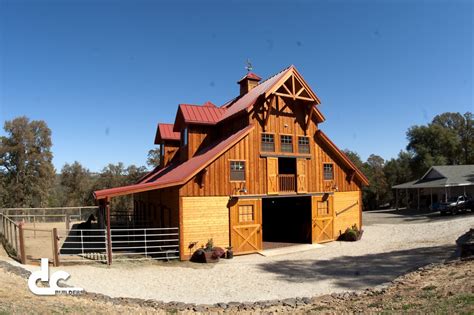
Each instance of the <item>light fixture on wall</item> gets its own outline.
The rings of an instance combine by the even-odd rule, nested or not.
[[[248,192],[246,186],[245,188],[245,184],[239,191],[241,193],[247,194],[246,193]]]

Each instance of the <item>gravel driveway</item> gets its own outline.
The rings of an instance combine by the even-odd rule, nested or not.
[[[174,301],[189,303],[210,304],[219,302],[268,300],[310,296],[352,290],[359,290],[384,284],[398,276],[426,264],[443,261],[451,257],[455,249],[454,242],[456,238],[474,225],[474,214],[434,219],[427,217],[414,219],[407,214],[394,214],[389,211],[364,213],[365,230],[362,240],[354,243],[344,242],[333,242],[313,250],[280,256],[264,257],[257,255],[240,256],[232,260],[225,260],[213,265],[200,265],[187,262],[159,263],[116,263],[110,268],[100,265],[63,266],[54,269],[66,270],[71,274],[70,283],[83,288],[90,292],[102,293],[114,297],[129,297],[160,300],[165,302]],[[29,266],[30,271],[38,268]]]

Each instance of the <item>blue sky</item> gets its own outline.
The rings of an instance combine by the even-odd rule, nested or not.
[[[144,165],[148,149],[152,149],[157,122],[173,122],[178,103],[202,103],[208,100],[220,105],[238,94],[237,80],[245,73],[245,60],[250,57],[256,73],[265,78],[291,64],[295,65],[322,101],[321,110],[328,119],[320,126],[339,147],[356,151],[365,159],[373,152],[387,159],[395,156],[406,147],[406,131],[410,125],[427,123],[437,114],[447,111],[473,112],[473,6],[471,1],[335,1],[194,1],[185,2],[133,1],[12,1],[0,0],[0,123],[21,115],[46,121],[52,130],[54,163],[58,171],[65,162],[78,161],[93,171],[98,171],[110,162]]]

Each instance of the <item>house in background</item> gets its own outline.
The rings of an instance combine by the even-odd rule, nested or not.
[[[420,179],[397,185],[391,187],[395,189],[396,197],[396,208],[399,209],[400,195],[404,195],[406,208],[411,208],[424,209],[433,208],[433,204],[440,202],[445,202],[448,198],[463,195],[474,196],[474,165],[447,165],[443,166],[432,166]]]
[[[238,96],[222,106],[217,106],[209,102],[201,105],[179,104],[174,124],[158,124],[155,141],[161,147],[162,164],[133,185],[97,191],[94,194],[102,210],[107,209],[110,199],[117,196],[134,194],[134,219],[148,227],[179,227],[181,259],[188,259],[194,250],[212,238],[216,246],[226,247],[232,245],[236,254],[252,253],[260,251],[266,247],[267,242],[298,243],[320,243],[334,240],[349,227],[356,225],[360,228],[362,223],[361,187],[368,184],[367,179],[324,133],[318,126],[326,120],[317,107],[321,102],[293,65],[263,81],[255,74],[250,72],[238,81],[240,92]]]

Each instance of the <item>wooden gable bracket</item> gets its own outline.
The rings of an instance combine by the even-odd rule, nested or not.
[[[205,168],[201,171],[200,171],[197,177],[197,181],[200,188],[203,188],[205,180],[205,177],[207,173],[207,168]]]
[[[314,102],[315,101],[317,101],[311,97],[301,96],[301,95],[306,89],[304,84],[297,78],[295,78],[295,75],[291,75],[281,86],[285,90],[280,92],[276,91],[274,94],[278,96],[285,97],[295,100],[297,99],[302,100]],[[301,86],[301,87],[297,92],[296,89],[296,82],[298,82]],[[287,82],[291,82],[291,89],[287,86]]]
[[[266,111],[266,114],[266,115],[264,119],[264,123],[263,127],[264,131],[266,131],[266,127],[268,123],[271,113],[272,108],[275,107],[276,98],[278,98],[275,96],[271,96],[265,100],[266,107],[267,107],[265,111],[265,107],[264,109],[264,116]]]
[[[350,170],[350,172],[348,174],[346,178],[349,182],[349,183],[353,181],[355,174],[356,173],[355,170]]]
[[[309,106],[305,107],[305,108],[307,119],[306,118],[304,129],[305,133],[305,135],[307,131],[313,115],[314,110],[313,108],[314,104],[310,104]],[[309,113],[306,112],[309,110]]]

